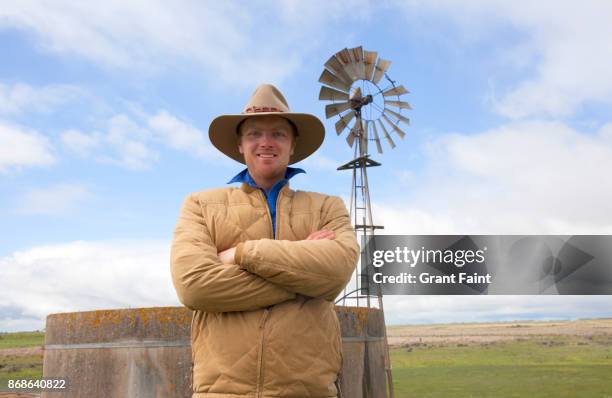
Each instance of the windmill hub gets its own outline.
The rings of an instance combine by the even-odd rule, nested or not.
[[[351,104],[351,108],[357,111],[360,111],[362,107],[369,104],[373,102],[373,96],[371,95],[366,95],[365,97],[357,98],[353,98],[350,100]]]

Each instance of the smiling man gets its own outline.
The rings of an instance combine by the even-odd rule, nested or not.
[[[206,398],[269,397],[337,397],[336,380],[342,364],[340,327],[334,309],[333,301],[347,283],[355,267],[359,250],[346,208],[339,198],[318,193],[290,190],[288,180],[305,171],[287,166],[312,155],[324,140],[324,126],[314,115],[291,112],[283,95],[273,85],[262,85],[257,88],[241,114],[218,116],[209,126],[209,136],[214,146],[227,156],[248,166],[230,181],[241,186],[202,191],[190,195],[185,199],[174,234],[171,259],[172,278],[179,298],[184,305],[194,310],[192,325],[193,381],[194,397]]]

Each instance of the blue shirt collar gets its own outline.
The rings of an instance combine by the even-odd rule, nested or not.
[[[227,184],[233,183],[237,182],[246,183],[250,186],[255,188],[259,188],[248,172],[248,168],[246,168],[233,177]],[[286,182],[297,174],[306,173],[302,168],[287,167],[284,180],[280,181]]]

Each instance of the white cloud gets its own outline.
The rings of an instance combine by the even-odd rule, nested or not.
[[[74,129],[64,131],[60,136],[62,143],[66,149],[82,157],[88,158],[92,155],[98,162],[114,164],[132,170],[139,171],[149,169],[158,158],[158,152],[151,145],[152,133],[129,116],[124,114],[117,114],[105,121],[106,127],[104,132],[85,133]]]
[[[486,40],[508,28],[520,37],[512,48],[500,48],[495,56],[499,57],[500,68],[506,69],[511,66],[519,69],[523,76],[512,84],[499,98],[493,98],[493,105],[500,114],[512,118],[552,116],[556,117],[571,116],[583,105],[592,102],[612,103],[612,46],[609,39],[612,35],[612,26],[609,22],[609,17],[612,13],[612,3],[604,0],[589,0],[578,2],[560,2],[551,0],[523,3],[507,0],[475,0],[464,2],[443,0],[434,2],[415,1],[397,3],[406,9],[408,18],[418,21],[424,11],[446,16],[453,21],[466,40]]]
[[[36,329],[43,329],[45,317],[51,313],[117,308],[179,305],[171,281],[169,265],[169,242],[161,241],[107,241],[87,242],[81,241],[35,247],[17,252],[0,259],[0,332],[26,326]]]
[[[4,18],[4,27],[14,27],[28,30],[36,34],[40,43],[46,50],[61,53],[75,54],[116,67],[129,67],[132,62],[141,63],[151,58],[171,54],[178,55],[195,51],[200,44],[207,44],[212,49],[222,49],[222,42],[217,39],[222,36],[229,43],[239,42],[242,38],[235,31],[232,24],[224,24],[228,14],[234,13],[237,22],[244,19],[244,13],[236,6],[211,5],[208,9],[193,3],[174,4],[171,6],[162,2],[150,1],[138,1],[127,3],[119,1],[110,1],[93,6],[78,2],[61,1],[51,4],[32,2],[21,2],[3,8],[1,14]]]
[[[35,131],[4,122],[0,120],[0,173],[6,172],[12,169],[18,169],[24,167],[46,166],[55,163],[56,159],[52,152],[52,147],[48,139]]]
[[[429,146],[426,153],[428,168],[415,180],[404,187],[412,194],[409,203],[387,197],[381,200],[374,214],[386,225],[385,232],[401,234],[479,233],[502,234],[612,234],[612,185],[607,183],[612,165],[612,124],[605,125],[595,134],[585,134],[558,122],[529,121],[505,125],[479,134],[469,135],[454,134],[445,136]]]
[[[165,110],[160,110],[155,115],[147,117],[147,123],[159,140],[168,146],[173,149],[190,153],[201,158],[210,158],[214,159],[219,157],[217,151],[213,149],[207,138],[203,132],[191,125],[177,118],[169,113]]]
[[[179,305],[171,280],[169,262],[169,241],[80,241],[34,247],[13,253],[0,259],[0,331],[43,329],[45,317],[51,313],[126,308]],[[564,296],[500,296],[386,296],[385,301],[386,320],[390,324],[460,322],[523,319],[562,319],[610,316],[609,297]]]
[[[608,296],[560,296],[556,295],[524,296],[485,295],[463,296],[435,296],[385,296],[384,301],[386,320],[388,324],[408,324],[476,322],[524,320],[559,320],[610,317],[612,313],[611,307],[612,297]]]
[[[76,184],[60,184],[49,187],[34,189],[27,191],[19,201],[19,212],[27,214],[53,215],[64,214],[75,209],[92,196],[91,192],[86,187]]]
[[[203,2],[181,1],[170,3],[159,1],[134,1],[128,2],[113,0],[94,5],[71,1],[43,2],[20,2],[7,4],[0,9],[0,28],[20,29],[32,33],[38,45],[44,50],[58,54],[77,55],[111,68],[135,69],[140,71],[151,72],[161,68],[194,65],[202,68],[202,73],[213,76],[212,81],[218,81],[220,85],[251,86],[253,81],[281,81],[298,69],[308,50],[316,42],[311,40],[297,47],[294,43],[321,33],[320,27],[331,18],[346,18],[347,14],[320,12],[321,7],[305,7],[291,1],[268,5],[259,3],[252,4],[235,2]],[[265,34],[261,31],[265,23]]]
[[[334,172],[343,162],[332,159],[320,154],[321,153],[317,152],[311,156],[307,158],[298,165],[304,167],[308,169],[313,169],[321,171]]]
[[[147,144],[152,138],[151,132],[134,121],[128,116],[123,114],[119,114],[112,117],[108,122],[108,129],[104,137],[106,143],[113,147],[116,156],[103,158],[105,160],[123,166],[133,170],[141,170],[148,169],[158,158],[158,153]]]
[[[70,129],[61,133],[60,138],[63,145],[69,150],[83,157],[88,157],[100,145],[101,139],[101,134],[99,133],[86,134],[74,129]]]
[[[92,157],[100,162],[114,164],[128,169],[137,171],[149,169],[159,158],[159,152],[161,148],[165,147],[190,154],[197,157],[224,163],[228,163],[210,144],[204,134],[199,129],[164,110],[159,111],[153,115],[137,109],[130,114],[117,114],[108,119],[102,132],[94,132],[88,133],[73,129],[64,131],[60,136],[61,141],[65,148],[69,151],[86,158]]]
[[[37,111],[47,112],[51,110],[55,107],[64,103],[75,99],[83,94],[81,89],[68,85],[49,85],[41,87],[33,87],[27,84],[22,83],[18,83],[11,86],[0,83],[0,113],[9,114]]]

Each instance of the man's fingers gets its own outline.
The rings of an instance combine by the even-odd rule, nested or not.
[[[314,231],[305,239],[308,240],[316,240],[321,239],[322,234],[323,235],[325,231]]]
[[[318,230],[320,231],[315,231],[310,234],[306,239],[307,240],[312,240],[331,239],[335,239],[335,234],[333,231],[329,230]]]
[[[235,247],[228,249],[218,253],[218,256],[222,263],[226,263],[229,264],[234,263],[235,249]]]
[[[321,239],[335,239],[335,233],[332,231],[325,231],[325,233],[321,234]]]

